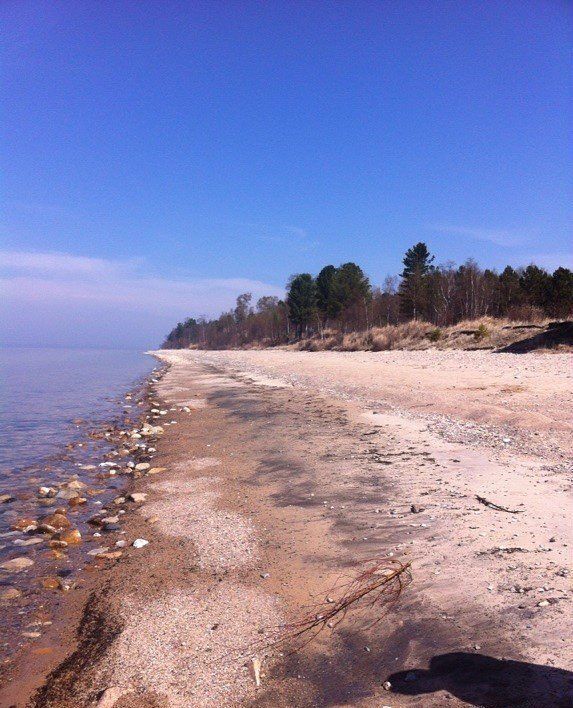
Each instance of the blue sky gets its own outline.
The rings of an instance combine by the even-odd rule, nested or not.
[[[418,240],[425,240],[439,262],[476,257],[484,266],[523,265],[533,260],[549,268],[572,264],[571,87],[572,5],[567,2],[350,1],[194,2],[7,0],[1,4],[3,120],[0,269],[7,344],[152,346],[174,323],[187,315],[213,314],[231,305],[238,292],[280,294],[288,275],[350,260],[360,263],[376,284],[399,269],[404,250]]]

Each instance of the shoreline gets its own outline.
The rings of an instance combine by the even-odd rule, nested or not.
[[[24,498],[28,500],[27,514],[20,512],[13,527],[19,529],[5,534],[5,538],[30,539],[8,553],[8,557],[29,558],[32,551],[34,565],[22,573],[0,572],[0,579],[5,596],[0,603],[5,628],[8,618],[25,612],[28,617],[12,625],[10,635],[6,635],[8,651],[3,659],[0,695],[13,693],[14,675],[20,677],[23,690],[39,682],[47,667],[62,660],[75,640],[69,626],[69,618],[84,604],[101,556],[97,553],[99,537],[103,539],[113,531],[94,525],[93,520],[105,514],[105,505],[114,507],[113,499],[133,486],[134,467],[140,460],[142,452],[133,449],[127,455],[122,432],[144,417],[149,380],[160,370],[156,366],[144,379],[140,379],[114,401],[115,410],[111,418],[74,420],[77,431],[70,432],[68,444],[60,443],[65,452],[53,453],[50,457],[40,458],[32,469],[47,470],[42,476],[44,481],[32,479],[34,493],[28,493]],[[61,526],[35,528],[58,514],[64,517]],[[57,477],[49,473],[54,467],[62,469]],[[25,529],[19,521],[25,518],[28,525]],[[9,592],[16,586],[19,594]],[[18,687],[15,695],[22,692]]]
[[[557,458],[537,497],[515,483],[522,474],[532,486],[543,471],[535,456],[482,440],[448,441],[442,432],[380,400],[374,410],[360,395],[357,375],[349,388],[343,377],[343,359],[337,359],[339,389],[334,390],[323,372],[320,390],[316,370],[289,369],[288,358],[277,361],[207,354],[162,352],[158,356],[171,364],[150,398],[177,409],[159,441],[152,462],[165,470],[133,481],[136,492],[148,496],[121,520],[129,540],[143,538],[151,543],[139,550],[128,546],[119,559],[100,560],[103,568],[92,576],[68,614],[68,656],[45,681],[32,706],[110,706],[187,706],[191,695],[202,705],[325,705],[346,700],[357,706],[381,705],[408,706],[427,690],[424,706],[463,705],[478,699],[493,707],[488,671],[503,670],[506,681],[495,687],[497,697],[552,695],[553,706],[571,678],[571,648],[563,635],[563,615],[570,600],[563,570],[563,524],[544,531],[537,517],[562,485]],[[270,628],[298,618],[303,608],[333,589],[341,572],[353,574],[359,560],[381,552],[414,561],[414,583],[384,619],[382,640],[354,619],[291,657],[263,650],[261,689],[257,689],[251,672],[252,647],[271,642]],[[517,516],[488,509],[474,499],[485,485],[492,500],[526,506],[526,513]],[[456,663],[446,682],[426,670],[438,656]],[[552,577],[547,591],[537,592],[534,585]],[[15,700],[30,698],[30,685]],[[74,625],[79,627],[79,643],[74,647]],[[555,533],[560,545],[549,544],[549,534]],[[508,633],[508,616],[518,632]],[[507,556],[503,548],[523,548]],[[516,579],[523,593],[511,591]]]

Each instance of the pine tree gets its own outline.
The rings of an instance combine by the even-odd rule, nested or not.
[[[427,313],[429,309],[428,296],[428,281],[427,277],[433,269],[432,263],[435,257],[431,255],[425,243],[420,242],[406,251],[403,261],[402,281],[400,286],[401,310],[405,316],[415,319]]]
[[[312,276],[307,273],[302,273],[291,277],[287,286],[288,291],[286,300],[289,312],[290,320],[296,325],[298,338],[302,335],[316,314],[316,284]]]

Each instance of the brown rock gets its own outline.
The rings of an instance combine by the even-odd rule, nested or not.
[[[22,531],[32,526],[36,527],[37,523],[35,519],[27,517],[24,517],[19,519],[11,525],[11,530],[18,530]]]
[[[70,498],[68,502],[69,506],[73,507],[85,504],[87,501],[87,499],[83,497],[77,496]]]
[[[69,545],[75,545],[80,544],[82,540],[81,533],[76,529],[70,529],[72,530],[62,531],[59,535],[59,540],[64,541]]]
[[[67,529],[71,527],[71,523],[63,512],[62,514],[60,509],[56,509],[54,513],[47,516],[42,519],[43,524],[47,524],[55,528],[56,530]]]
[[[10,587],[0,592],[0,600],[9,601],[17,598],[21,596],[22,592],[16,588]]]
[[[59,578],[54,576],[55,577],[47,577],[42,579],[41,584],[45,589],[56,590],[60,589],[61,582]]]

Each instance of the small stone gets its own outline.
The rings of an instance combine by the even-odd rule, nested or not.
[[[383,689],[387,691],[389,691],[392,689],[392,685],[390,681],[385,681],[382,685]]]
[[[168,468],[162,467],[153,467],[148,470],[148,474],[151,475],[160,473],[165,471]]]
[[[87,555],[94,556],[98,556],[99,554],[107,552],[109,549],[109,547],[99,547],[89,550],[87,554]]]
[[[263,579],[269,578],[270,577],[270,573],[266,572],[268,573],[261,573],[260,576]]]
[[[425,508],[421,506],[415,505],[417,504],[412,504],[410,508],[411,513],[420,513],[426,510],[425,509]]]
[[[82,537],[80,531],[76,529],[72,529],[70,530],[64,531],[59,534],[59,539],[57,540],[63,541],[69,545],[76,545],[82,542]]]
[[[10,587],[0,592],[0,600],[9,601],[17,598],[21,596],[22,592],[16,588]]]
[[[66,529],[70,528],[71,524],[64,513],[60,513],[59,514],[60,510],[56,510],[56,512],[45,517],[42,520],[43,523],[53,527],[57,530]]]
[[[1,569],[7,572],[16,573],[20,572],[34,565],[34,561],[29,558],[25,557],[19,557],[6,561],[0,564],[0,569]]]
[[[44,539],[37,537],[32,537],[34,538],[26,539],[27,540],[21,539],[17,539],[14,541],[14,545],[21,546],[28,546],[35,545],[44,541]]]
[[[145,471],[149,469],[150,469],[151,465],[148,463],[144,463],[146,462],[142,463],[139,463],[135,465],[135,469],[139,471]]]
[[[20,634],[24,637],[33,639],[38,638],[42,636],[40,632],[23,632]]]
[[[42,585],[45,589],[56,590],[60,589],[61,585],[61,579],[57,577],[48,577],[41,580]]]
[[[5,504],[13,502],[16,498],[9,494],[3,494],[1,495],[0,496],[0,504]]]
[[[140,549],[149,544],[149,541],[141,538],[137,538],[132,544],[134,548]]]
[[[14,530],[27,531],[30,527],[37,528],[36,520],[28,517],[24,517],[19,519],[11,525],[11,529]]]
[[[146,501],[147,497],[147,494],[143,493],[132,493],[128,495],[128,499],[133,502],[137,503],[141,503]]]
[[[73,507],[85,504],[87,502],[87,498],[77,496],[70,498],[68,502],[69,506]]]
[[[122,551],[108,551],[97,554],[97,558],[104,559],[108,559],[113,560],[117,559],[122,556]]]
[[[543,600],[537,603],[538,608],[539,607],[544,607],[549,606],[550,602],[547,600]]]

